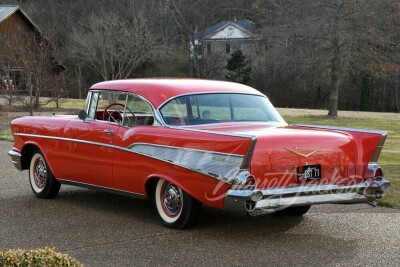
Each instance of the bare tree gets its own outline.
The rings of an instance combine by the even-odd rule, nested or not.
[[[16,103],[31,114],[41,105],[45,105],[53,101],[59,106],[60,100],[64,94],[62,78],[61,73],[64,67],[60,65],[54,60],[53,53],[54,49],[47,39],[39,33],[35,32],[31,34],[28,42],[24,42],[11,39],[2,45],[4,53],[0,59],[0,65],[4,75],[2,79],[3,88],[2,93],[2,97],[6,98],[10,103]],[[46,99],[41,99],[42,96],[46,96]]]
[[[71,56],[80,62],[89,66],[104,80],[125,78],[133,76],[135,70],[145,63],[155,61],[163,52],[156,39],[152,35],[147,27],[146,20],[141,16],[136,16],[129,21],[113,13],[107,13],[103,11],[99,14],[89,16],[88,20],[80,23],[79,27],[75,28],[73,33],[74,49],[71,53]]]
[[[338,0],[284,1],[276,0],[275,4],[277,12],[281,15],[279,22],[283,31],[279,32],[280,37],[286,38],[288,44],[278,64],[286,65],[284,72],[296,79],[308,79],[308,84],[312,81],[311,77],[321,77],[329,88],[329,110],[328,115],[336,117],[339,103],[339,93],[348,90],[351,75],[361,77],[361,73],[370,73],[383,70],[379,67],[382,56],[382,51],[376,48],[377,40],[384,42],[385,33],[375,26],[378,19],[381,25],[386,17],[377,15],[373,12],[383,9],[378,7],[379,3],[363,0]]]

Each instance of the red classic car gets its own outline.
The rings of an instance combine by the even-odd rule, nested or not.
[[[311,205],[326,203],[369,203],[373,206],[390,186],[389,182],[383,179],[383,170],[376,164],[386,137],[386,132],[308,125],[287,125],[265,95],[250,87],[230,82],[189,79],[134,79],[102,82],[92,86],[88,94],[85,108],[75,116],[23,117],[12,121],[11,126],[15,145],[9,152],[16,169],[28,170],[30,184],[34,194],[39,198],[53,198],[59,193],[61,183],[104,190],[134,197],[154,199],[160,219],[165,226],[178,229],[190,227],[196,221],[202,204],[217,208],[250,213],[256,210],[269,209],[288,215],[302,215],[308,211]]]

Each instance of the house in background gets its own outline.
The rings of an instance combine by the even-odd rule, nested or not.
[[[221,21],[207,28],[203,31],[194,34],[194,41],[191,42],[190,47],[190,67],[193,73],[198,72],[199,76],[216,79],[225,79],[225,68],[228,59],[235,50],[241,50],[246,57],[251,62],[253,62],[262,47],[261,44],[261,38],[253,32],[255,31],[254,23],[246,19],[237,20],[235,19]]]
[[[54,53],[54,48],[38,27],[34,23],[17,5],[0,5],[0,75],[2,87],[2,93],[12,90],[23,92],[28,90],[28,86],[35,86],[39,87],[41,91],[41,95],[52,94],[56,91],[63,90],[64,83],[62,74],[65,68],[55,60]]]

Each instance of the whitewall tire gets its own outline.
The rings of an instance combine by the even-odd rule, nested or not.
[[[60,184],[54,177],[43,155],[39,150],[35,150],[32,154],[29,169],[29,179],[32,190],[35,196],[39,198],[54,198],[58,193],[60,188]]]
[[[196,221],[198,217],[200,211],[201,203],[189,195],[177,186],[167,181],[160,179],[157,184],[155,192],[155,202],[158,213],[163,225],[169,228],[178,229],[182,229],[191,227]]]

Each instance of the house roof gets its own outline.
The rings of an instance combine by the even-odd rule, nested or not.
[[[17,12],[17,11],[21,13],[24,18],[31,24],[35,31],[36,31],[43,36],[43,34],[38,26],[29,18],[27,14],[23,12],[21,8],[17,5],[0,5],[0,23],[7,19],[9,17],[13,14]]]
[[[241,19],[243,20],[224,20],[217,23],[205,29],[203,33],[205,37],[220,29],[230,23],[236,24],[241,27],[245,29],[250,32],[253,32],[254,28],[254,23],[246,19]]]
[[[15,5],[0,5],[0,22],[1,22],[17,11],[19,8],[19,6]]]
[[[12,15],[17,12],[19,12],[23,17],[33,28],[33,30],[40,34],[45,40],[49,41],[42,32],[38,26],[22,11],[18,5],[0,5],[0,23],[1,23]],[[55,62],[55,68],[59,68],[63,70],[66,70],[65,66],[57,62]],[[50,42],[50,45],[52,45]]]

